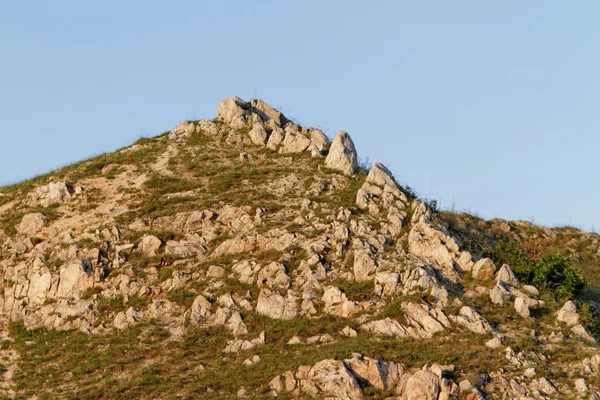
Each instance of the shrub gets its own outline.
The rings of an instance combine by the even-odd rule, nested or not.
[[[487,251],[487,255],[498,265],[508,264],[512,269],[519,280],[524,283],[534,285],[540,289],[549,291],[558,299],[573,298],[581,292],[586,286],[586,282],[580,272],[572,266],[570,257],[564,256],[559,253],[545,256],[541,258],[537,257],[533,260],[526,254],[513,242],[501,242],[490,251]]]

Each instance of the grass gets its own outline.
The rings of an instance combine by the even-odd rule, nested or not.
[[[20,394],[25,397],[94,399],[107,398],[135,399],[172,398],[176,393],[178,398],[233,399],[239,387],[244,386],[252,397],[258,399],[268,395],[268,382],[275,376],[287,370],[294,370],[301,365],[311,365],[323,359],[342,360],[351,357],[353,352],[359,352],[376,359],[399,362],[408,367],[420,367],[426,363],[455,364],[460,368],[479,371],[495,370],[502,357],[466,336],[452,346],[442,346],[443,337],[425,341],[386,339],[374,341],[364,335],[319,346],[290,346],[283,344],[294,335],[303,337],[339,331],[347,325],[356,327],[352,321],[330,316],[314,319],[300,317],[287,321],[272,320],[249,312],[245,321],[253,335],[262,330],[266,331],[267,344],[249,351],[225,356],[220,352],[231,338],[230,333],[221,328],[189,328],[184,337],[173,341],[165,327],[156,322],[143,324],[114,334],[89,336],[78,332],[28,331],[19,323],[11,324],[10,331],[15,340],[13,346],[20,352],[19,367],[13,379]],[[249,368],[240,363],[253,354],[259,355],[262,361]],[[385,394],[371,387],[364,391],[368,397],[379,398]],[[199,373],[197,368],[201,364],[207,369]],[[26,341],[34,341],[35,345],[28,345]]]
[[[10,235],[16,234],[16,227],[21,221],[26,214],[33,213],[40,213],[46,216],[48,220],[48,224],[60,218],[61,214],[56,210],[59,208],[59,204],[57,203],[46,207],[39,206],[37,207],[23,206],[17,210],[6,215],[0,219],[0,230],[1,230]]]

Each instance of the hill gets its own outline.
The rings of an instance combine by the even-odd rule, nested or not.
[[[331,142],[319,129],[300,126],[261,100],[244,101],[236,97],[220,102],[215,120],[185,121],[156,138],[144,138],[130,146],[0,190],[0,314],[2,318],[2,389],[8,398],[138,399],[185,398],[372,398],[409,399],[600,398],[597,290],[592,286],[600,284],[600,236],[571,228],[545,228],[524,221],[484,220],[467,214],[440,210],[397,181],[383,164],[361,165],[350,135],[342,130]]]

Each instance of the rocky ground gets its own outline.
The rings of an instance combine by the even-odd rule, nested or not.
[[[0,388],[8,398],[298,398],[481,399],[600,398],[600,357],[588,311],[598,296],[592,286],[576,298],[558,298],[544,288],[521,283],[509,264],[496,265],[485,251],[503,240],[512,240],[544,253],[555,251],[568,254],[590,284],[599,284],[600,236],[570,228],[544,228],[522,221],[484,220],[465,214],[440,211],[399,184],[383,164],[361,167],[351,137],[343,130],[330,142],[321,130],[301,126],[260,100],[226,99],[219,104],[215,120],[186,121],[154,139],[142,139],[129,147],[0,190],[0,311],[6,329],[0,336],[3,381]]]

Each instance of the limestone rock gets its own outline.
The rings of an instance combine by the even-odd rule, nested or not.
[[[131,326],[143,320],[144,316],[143,312],[134,308],[135,307],[130,307],[126,312],[122,312],[118,313],[114,320],[114,325],[116,329],[122,330],[126,329]]]
[[[507,264],[504,264],[497,273],[496,276],[496,280],[498,281],[502,281],[510,285],[515,287],[519,286],[519,282],[518,280],[511,269]]]
[[[280,152],[284,154],[291,153],[300,153],[304,151],[308,148],[311,143],[310,139],[306,137],[299,133],[291,131],[286,130],[285,138],[283,139],[282,146]]]
[[[308,372],[307,379],[314,384],[322,395],[329,396],[339,399],[349,399],[347,400],[361,399],[363,393],[356,379],[344,362],[335,360],[324,360],[315,364]]]
[[[198,131],[198,130],[209,136],[217,136],[219,132],[217,125],[212,121],[207,119],[203,119],[198,122],[196,130]]]
[[[333,286],[326,289],[323,295],[322,300],[324,304],[324,312],[335,315],[341,316],[347,318],[352,316],[357,313],[360,309],[359,305],[347,299],[346,295],[336,287]]]
[[[67,298],[81,295],[85,290],[93,286],[94,280],[89,271],[84,270],[81,262],[72,262],[67,265],[60,268],[60,278],[57,293],[59,297]]]
[[[258,123],[253,125],[253,129],[249,132],[249,136],[252,141],[255,145],[264,145],[267,141],[267,133],[262,125]]]
[[[199,294],[194,301],[191,307],[191,322],[195,324],[200,324],[204,323],[210,319],[212,315],[211,310],[212,306],[210,302],[203,296]]]
[[[288,121],[286,117],[280,112],[262,100],[258,99],[250,99],[249,104],[261,113],[267,118],[273,120],[277,125],[281,126],[285,125]]]
[[[559,311],[557,317],[557,321],[565,324],[569,327],[571,327],[579,324],[579,316],[577,313],[577,307],[573,301],[569,300],[563,306]]]
[[[158,237],[151,235],[145,235],[141,240],[138,246],[142,252],[147,256],[156,256],[158,249],[162,246],[162,241]]]
[[[358,250],[355,254],[354,259],[354,263],[353,267],[355,278],[357,282],[362,282],[370,280],[374,278],[377,267],[376,263],[370,256],[367,251],[363,250]]]
[[[530,314],[529,306],[528,305],[526,301],[521,297],[516,297],[515,300],[514,306],[516,311],[521,317],[525,318],[529,318]]]
[[[47,225],[48,219],[44,214],[40,213],[31,213],[23,216],[20,224],[16,228],[17,232],[23,235],[31,236],[36,234]]]
[[[389,390],[397,385],[403,372],[403,368],[393,362],[389,363],[379,360],[375,360],[357,353],[354,353],[350,359],[345,360],[346,365],[348,365],[352,371],[354,375],[367,382],[371,385],[381,390]]]
[[[66,200],[71,199],[76,190],[70,185],[64,182],[52,182],[47,185],[38,187],[27,195],[27,202],[31,205],[39,205],[43,207],[47,207],[57,203],[61,203]],[[79,192],[81,192],[83,188],[79,188]]]
[[[404,391],[407,400],[437,400],[440,392],[440,387],[439,378],[433,373],[428,371],[420,370],[411,376],[406,383]]]
[[[475,279],[485,280],[493,278],[496,271],[496,268],[492,260],[488,258],[484,258],[475,263],[472,270],[472,274]]]
[[[246,115],[245,110],[241,107],[245,106],[245,102],[239,97],[235,97],[233,98],[225,98],[218,106],[218,110],[217,117],[220,121],[229,126],[233,129],[241,129],[245,128],[246,124]]]
[[[357,153],[353,142],[348,133],[344,131],[340,131],[336,136],[332,143],[327,157],[325,163],[327,167],[341,172],[347,175],[352,175],[357,167]]]
[[[457,323],[465,327],[474,333],[483,334],[490,332],[492,329],[490,325],[487,320],[483,317],[476,311],[470,307],[464,305],[460,310],[458,315],[454,318]]]
[[[296,316],[298,312],[298,308],[296,299],[290,291],[286,297],[285,297],[278,293],[265,288],[261,290],[258,299],[256,310],[259,314],[265,315],[274,319],[290,319]]]

